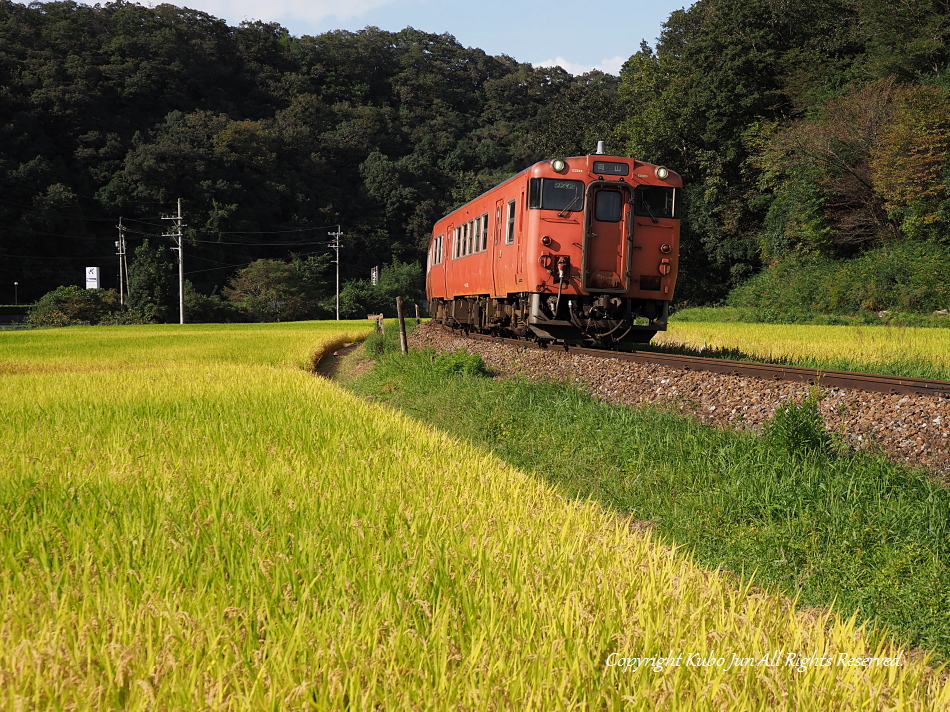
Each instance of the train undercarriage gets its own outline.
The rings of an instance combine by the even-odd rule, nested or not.
[[[478,295],[451,299],[433,298],[429,305],[430,316],[437,322],[455,329],[552,342],[579,342],[608,348],[621,343],[647,343],[659,331],[666,329],[669,313],[669,302],[661,300],[634,299],[609,295],[559,295],[540,293],[523,293],[501,298]]]

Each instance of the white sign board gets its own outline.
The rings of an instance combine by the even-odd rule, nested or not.
[[[88,267],[85,269],[86,289],[98,289],[100,284],[100,267]]]

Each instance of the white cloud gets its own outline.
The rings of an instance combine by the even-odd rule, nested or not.
[[[591,66],[578,63],[571,62],[560,56],[555,59],[534,63],[534,67],[548,67],[559,66],[572,75],[576,76],[584,74],[595,69],[610,74],[618,75],[623,64],[627,61],[627,57],[620,56],[602,60],[599,64]]]
[[[226,20],[230,24],[235,25],[244,20],[281,21],[289,18],[314,23],[319,22],[330,16],[343,20],[359,17],[371,10],[391,3],[391,0],[200,0],[191,0],[181,4],[191,8],[200,10]],[[154,1],[148,4],[154,5],[159,3]]]

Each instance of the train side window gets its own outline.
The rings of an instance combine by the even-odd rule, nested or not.
[[[512,200],[508,202],[507,221],[506,244],[511,244],[514,242],[516,207],[516,200]]]
[[[487,251],[488,231],[488,224],[489,216],[487,212],[482,215],[482,238],[481,251]]]
[[[459,226],[455,228],[455,236],[453,248],[453,259],[458,259],[461,255],[461,227]]]
[[[462,227],[462,256],[467,256],[469,253],[469,223],[464,223]]]
[[[481,252],[481,222],[479,217],[474,222],[474,252]]]
[[[620,191],[612,190],[600,190],[596,192],[595,203],[595,220],[599,222],[618,222],[622,219],[623,201],[623,196]]]
[[[442,255],[443,247],[443,235],[440,235],[435,239],[433,247],[432,264],[437,265],[442,263],[443,253]]]
[[[476,251],[475,246],[475,227],[474,222],[470,220],[468,223],[468,254],[472,254]]]

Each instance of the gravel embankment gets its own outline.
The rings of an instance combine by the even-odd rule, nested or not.
[[[605,402],[635,406],[644,403],[653,403],[693,413],[705,422],[723,427],[758,429],[786,399],[801,400],[807,396],[809,387],[786,382],[677,369],[575,355],[556,350],[524,349],[504,344],[469,340],[444,331],[431,322],[419,326],[409,337],[410,345],[417,348],[430,347],[440,351],[463,349],[480,353],[488,366],[503,375],[575,381],[585,384]],[[888,395],[848,389],[824,389],[819,408],[829,429],[836,432],[856,447],[881,448],[896,460],[921,465],[945,476],[950,475],[950,399],[921,396]]]

